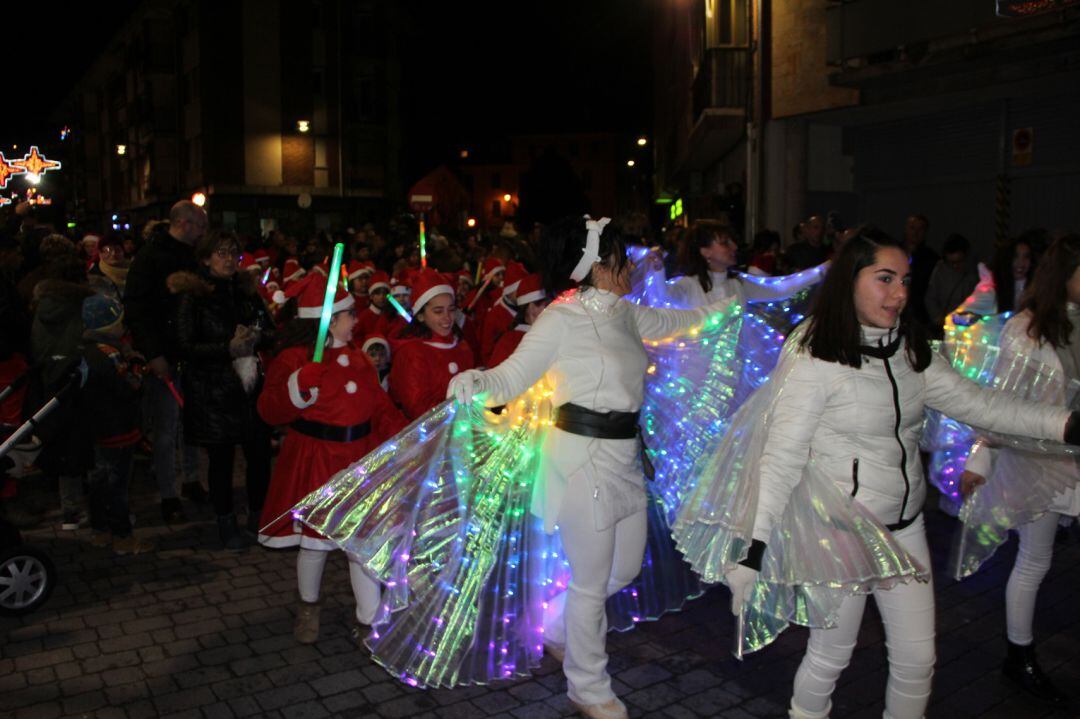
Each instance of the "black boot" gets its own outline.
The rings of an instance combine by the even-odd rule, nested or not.
[[[217,521],[221,543],[225,549],[235,551],[244,550],[250,546],[251,541],[247,534],[242,531],[238,526],[235,514],[217,516]]]
[[[1065,702],[1065,698],[1042,671],[1035,656],[1034,645],[1021,646],[1008,641],[1008,648],[1007,657],[1002,669],[1003,675],[1014,682],[1029,695],[1039,700],[1055,706],[1062,706]]]

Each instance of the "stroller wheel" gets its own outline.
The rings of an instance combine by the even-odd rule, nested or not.
[[[28,545],[19,545],[0,552],[0,615],[15,616],[26,614],[35,610],[46,602],[54,587],[56,582],[56,569],[50,558],[42,551]]]

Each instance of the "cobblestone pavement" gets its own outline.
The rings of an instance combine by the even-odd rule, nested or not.
[[[149,479],[142,478],[132,492],[141,534],[159,541],[157,553],[123,558],[89,545],[89,530],[63,532],[55,522],[24,534],[51,554],[61,574],[56,591],[41,611],[20,619],[0,619],[0,716],[7,717],[248,717],[407,717],[414,719],[485,717],[547,718],[571,715],[560,667],[547,658],[532,679],[490,686],[431,691],[416,690],[396,682],[351,643],[346,630],[349,596],[344,558],[329,563],[324,584],[323,632],[316,645],[298,646],[290,635],[295,599],[294,552],[254,549],[238,554],[216,549],[216,529],[208,512],[187,505],[194,522],[172,528],[161,526]],[[784,717],[792,680],[806,640],[805,630],[791,629],[774,645],[740,663],[731,658],[732,628],[725,589],[715,589],[680,613],[608,639],[615,688],[635,717]],[[938,663],[929,717],[1077,717],[1076,711],[1052,713],[1017,693],[998,673],[1004,650],[1003,586],[1016,549],[1013,541],[978,576],[959,585],[941,573],[955,521],[934,510],[927,510],[938,588]],[[1071,534],[1057,547],[1054,564],[1041,592],[1036,631],[1043,666],[1062,688],[1080,697],[1080,535]],[[880,717],[885,678],[883,638],[877,614],[868,612],[854,658],[834,696],[834,717]]]

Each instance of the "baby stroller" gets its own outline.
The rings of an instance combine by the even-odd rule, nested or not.
[[[44,605],[56,585],[57,575],[54,563],[44,551],[24,542],[20,531],[0,513],[0,616],[18,616],[30,613]],[[21,464],[29,463],[42,445],[31,433],[34,423],[42,418],[58,404],[66,394],[79,384],[73,379],[57,397],[36,413],[33,419],[18,428],[0,425],[0,497],[11,481],[11,472],[16,466],[15,458],[19,458]],[[25,381],[25,376],[0,392],[0,402]]]

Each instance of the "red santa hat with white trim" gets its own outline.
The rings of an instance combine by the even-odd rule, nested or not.
[[[547,297],[546,291],[542,285],[541,276],[537,273],[529,274],[522,278],[517,289],[516,303],[518,307],[523,307],[533,302],[541,301]]]
[[[419,312],[427,302],[440,294],[448,294],[452,297],[456,297],[456,292],[453,286],[453,280],[446,275],[431,269],[422,269],[414,274],[412,281],[412,295],[413,299],[412,306],[414,312]]]
[[[374,291],[381,288],[387,290],[388,293],[391,288],[389,275],[386,272],[378,270],[371,274],[368,288],[369,294]]]
[[[362,351],[367,352],[370,347],[376,344],[380,344],[385,347],[388,358],[391,354],[391,347],[387,338],[380,334],[372,334],[366,338],[362,345]]]
[[[525,267],[521,263],[514,261],[509,262],[504,275],[504,279],[502,295],[506,296],[517,291],[521,281],[528,273]]]
[[[297,298],[298,303],[297,318],[306,319],[317,319],[321,317],[323,303],[325,298],[327,277],[313,273],[290,285],[284,292],[280,291],[275,292],[273,299],[277,304],[283,304],[289,299]],[[336,291],[331,312],[332,314],[353,308],[356,304],[352,294],[346,291],[339,283],[335,283]]]
[[[501,260],[493,256],[489,256],[484,261],[482,265],[482,272],[485,279],[490,275],[496,272],[506,270],[506,264]]]
[[[364,273],[364,266],[356,260],[351,260],[347,266],[347,277],[350,281]]]

